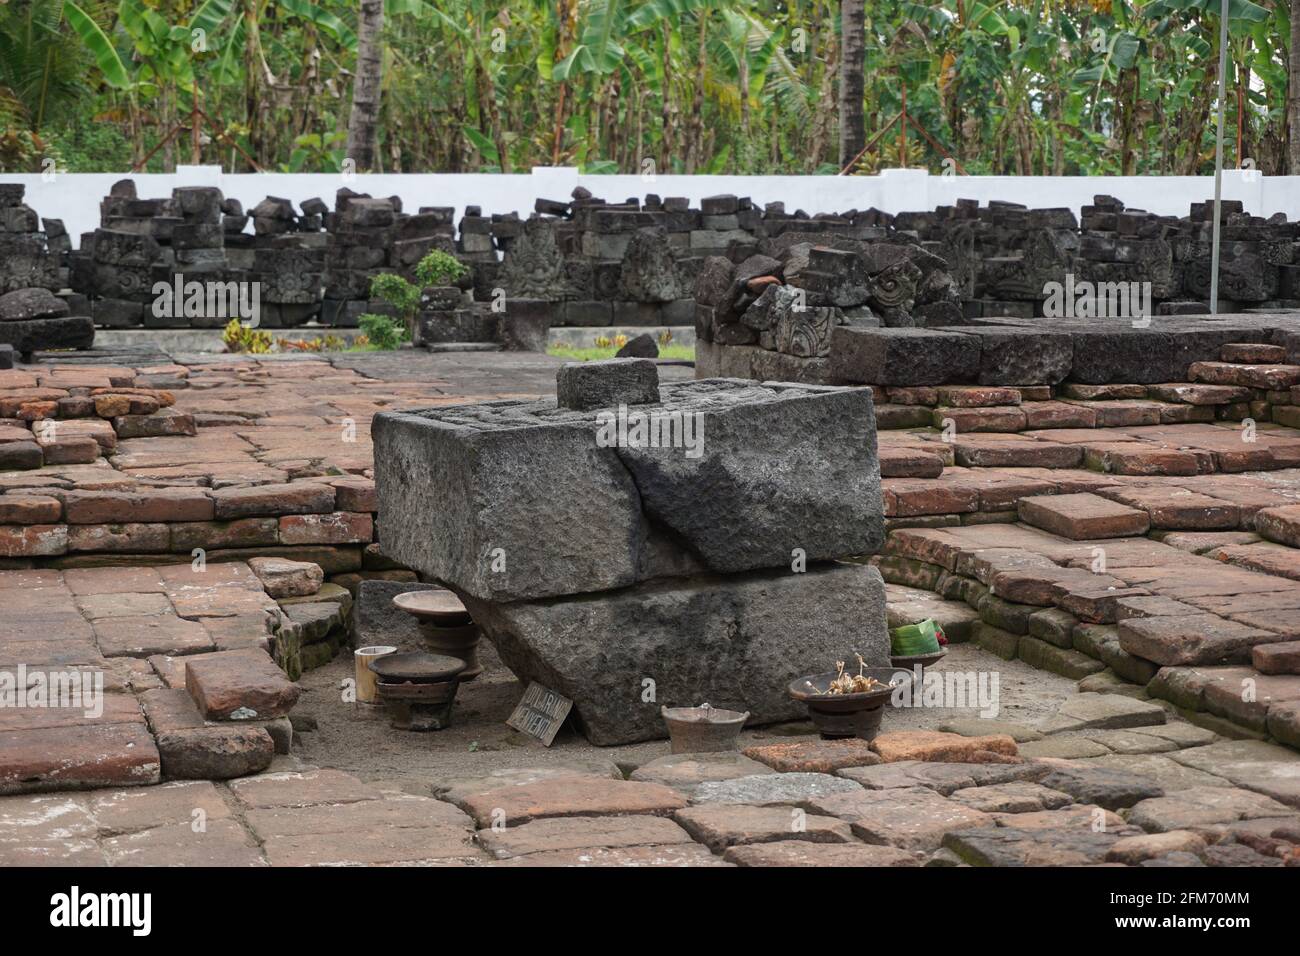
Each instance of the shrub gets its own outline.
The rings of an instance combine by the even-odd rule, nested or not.
[[[379,350],[393,350],[409,338],[407,331],[400,321],[388,316],[366,313],[359,317],[358,324],[364,333],[368,343]]]
[[[453,285],[468,273],[468,268],[453,256],[439,250],[432,250],[422,258],[416,267],[415,274],[420,288]]]

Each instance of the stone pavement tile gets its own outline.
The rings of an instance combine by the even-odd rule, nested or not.
[[[1247,531],[1231,531],[1217,532],[1178,531],[1165,534],[1159,538],[1162,542],[1178,549],[1200,554],[1228,545],[1254,543],[1260,540],[1257,534]]]
[[[465,802],[470,796],[482,794],[506,787],[525,785],[559,777],[585,776],[607,780],[624,780],[623,774],[614,762],[603,758],[594,758],[587,760],[569,762],[561,766],[539,767],[507,768],[492,771],[481,776],[449,778],[434,782],[430,788],[433,796],[466,810]]]
[[[22,851],[28,850],[36,863],[43,860],[52,864],[65,860],[83,859],[82,844],[89,843],[95,850],[89,855],[93,859],[98,852],[92,841],[99,830],[82,794],[61,793],[49,796],[34,796],[28,795],[0,797],[0,860],[6,864],[21,865]],[[59,850],[60,846],[69,848],[66,852]],[[101,856],[97,865],[104,863]]]
[[[1058,809],[1072,803],[1072,798],[1068,795],[1028,781],[1013,781],[1007,783],[961,789],[952,794],[951,800],[973,809],[988,813],[1019,813]]]
[[[1069,794],[1078,803],[1094,804],[1110,810],[1117,810],[1131,806],[1142,800],[1164,795],[1164,790],[1150,779],[1130,772],[1077,763],[1057,762],[1052,771],[1040,780],[1043,786]]]
[[[881,758],[871,749],[869,742],[856,739],[840,740],[811,739],[800,741],[754,746],[745,749],[744,755],[781,772],[830,773],[846,767],[874,765],[881,762]]]
[[[101,568],[69,569],[62,573],[70,592],[78,596],[123,593],[160,593],[164,590],[162,580],[156,569],[145,567],[105,567]]]
[[[471,836],[475,827],[469,816],[452,805],[437,799],[404,793],[384,792],[379,799],[305,806],[257,808],[247,810],[243,819],[259,838],[300,836],[379,827],[386,829],[417,828],[455,828]]]
[[[30,731],[57,728],[76,728],[85,726],[140,723],[141,711],[136,699],[130,694],[109,692],[97,697],[78,698],[75,694],[67,699],[69,706],[52,706],[0,707],[0,731]],[[97,675],[94,670],[82,671],[83,687],[92,687]],[[29,670],[29,685],[32,676]]]
[[[489,827],[477,832],[478,843],[496,859],[507,859],[535,853],[582,849],[642,846],[663,846],[692,843],[691,836],[676,823],[667,818],[647,815],[608,817],[559,817],[534,820],[520,826],[497,829]]]
[[[643,867],[664,868],[732,866],[721,858],[715,856],[704,846],[693,844],[583,849],[541,852],[498,862],[497,866],[552,867]]]
[[[951,763],[916,761],[901,761],[871,767],[847,768],[837,771],[838,775],[852,780],[869,789],[876,790],[921,787],[946,795],[966,787],[989,786],[1020,780],[1036,781],[1051,771],[1047,765],[1033,762],[998,764]]]
[[[984,826],[947,833],[942,845],[957,854],[964,862],[974,866],[1083,866],[1103,862],[1108,851],[1121,839],[1112,833],[1077,827],[1062,829],[1028,829]]]
[[[1214,867],[1274,867],[1284,865],[1282,860],[1276,858],[1264,856],[1247,846],[1239,844],[1216,844],[1205,849],[1204,857],[1207,865]]]
[[[773,774],[767,773],[702,784],[695,789],[691,796],[692,805],[713,804],[743,804],[768,807],[779,806],[799,807],[807,811],[818,798],[832,794],[854,792],[862,788],[856,783],[840,777],[820,773],[794,772]]]
[[[1276,642],[1276,634],[1210,614],[1134,618],[1119,622],[1119,639],[1121,648],[1129,654],[1163,665],[1217,664],[1249,661],[1252,645]]]
[[[1103,744],[1083,737],[1061,736],[1053,736],[1042,740],[1030,742],[1020,745],[1020,755],[1026,759],[1052,758],[1073,759],[1103,756],[1112,752]]]
[[[304,807],[322,804],[347,803],[379,799],[381,795],[379,790],[342,771],[326,769],[302,773],[290,772],[271,773],[234,781],[229,784],[231,791],[246,806],[253,809],[281,807]]]
[[[26,590],[38,588],[63,587],[63,573],[56,570],[0,570],[0,590]]]
[[[1190,787],[1215,787],[1232,786],[1229,782],[1220,777],[1180,764],[1170,758],[1170,752],[1155,754],[1120,754],[1116,753],[1075,761],[1079,765],[1122,771],[1150,779],[1168,794]]]
[[[701,783],[776,772],[761,763],[737,752],[721,752],[717,753],[694,753],[672,754],[652,760],[640,766],[629,775],[629,780],[661,784],[689,794]]]
[[[914,760],[968,763],[1008,763],[1017,761],[1017,745],[1011,737],[1003,735],[988,735],[980,737],[966,737],[934,731],[893,731],[879,734],[871,741],[871,747],[886,762]]]
[[[232,815],[229,807],[216,787],[209,781],[184,781],[152,787],[94,791],[83,795],[100,835],[106,836],[127,833],[165,825],[229,819]]]
[[[1136,755],[1167,752],[1178,749],[1177,745],[1171,741],[1161,739],[1127,730],[1093,730],[1083,732],[1082,736],[1102,744],[1115,754]]]
[[[276,599],[316,594],[324,581],[323,572],[319,566],[310,562],[301,562],[276,557],[250,558],[249,567],[258,578],[267,594]]]
[[[1134,835],[1142,832],[1138,827],[1127,824],[1118,813],[1090,804],[1073,804],[1057,810],[1034,811],[1011,814],[996,813],[991,815],[998,826],[1027,830],[1089,829],[1124,835]]]
[[[1300,754],[1281,746],[1253,740],[1234,740],[1183,750],[1171,754],[1170,758],[1186,766],[1222,777],[1237,786],[1263,794],[1291,807],[1300,808]]]
[[[941,724],[937,728],[940,732],[953,733],[969,737],[978,737],[990,735],[1001,735],[1010,736],[1017,744],[1023,757],[1023,744],[1032,741],[1040,740],[1044,737],[1040,732],[1026,725],[1005,721],[976,717],[952,720]]]
[[[482,828],[502,820],[507,825],[519,825],[534,819],[561,816],[591,816],[647,813],[666,814],[686,806],[686,799],[675,790],[658,784],[610,780],[585,776],[560,776],[531,783],[501,788],[484,793],[467,795],[462,806]]]
[[[1193,829],[1209,825],[1227,823],[1251,819],[1294,816],[1293,809],[1266,796],[1247,790],[1230,787],[1189,787],[1159,798],[1144,800],[1130,808],[1125,815],[1128,821],[1150,832],[1164,832],[1172,830]]]
[[[0,838],[0,868],[37,867],[107,867],[107,861],[97,842],[93,840],[76,838],[51,841],[16,842],[8,843]]]
[[[100,619],[94,623],[95,639],[102,653],[107,657],[131,656],[144,657],[155,655],[181,655],[214,650],[206,630],[197,622],[183,620],[172,615],[133,615]]]
[[[1033,498],[1022,498],[1018,506],[1022,522],[1074,541],[1083,541],[1101,538],[1145,535],[1152,522],[1146,512],[1117,503],[1093,494],[1054,494]]]
[[[297,702],[301,691],[298,685],[289,680],[267,655],[260,650],[249,648],[193,656],[186,660],[186,687],[207,720],[273,719],[287,714]]]
[[[101,845],[111,866],[186,866],[237,867],[265,865],[262,853],[242,826],[232,820],[215,820],[196,830],[195,823],[168,824],[101,840]]]
[[[1270,542],[1261,542],[1254,544],[1225,546],[1208,553],[1211,558],[1249,570],[1294,580],[1300,580],[1300,550],[1284,545],[1275,544]]]
[[[28,792],[99,787],[147,785],[160,782],[160,762],[155,742],[141,718],[138,722],[103,725],[87,721],[78,725],[26,731],[0,731],[0,793]]]
[[[97,619],[131,616],[153,616],[173,613],[172,605],[163,593],[123,593],[119,592],[79,596],[77,600],[78,607],[87,618],[93,621]]]
[[[178,617],[197,620],[205,618],[249,616],[258,614],[269,615],[275,613],[278,607],[275,601],[263,592],[234,587],[214,587],[203,589],[188,588],[179,592],[168,592]]]
[[[1065,699],[1058,708],[1056,713],[1041,724],[1039,729],[1048,734],[1066,731],[1079,731],[1091,729],[1118,729],[1165,724],[1167,717],[1163,708],[1153,703],[1115,694],[1088,693],[1075,695]]]
[[[65,521],[69,524],[105,524],[133,522],[207,521],[213,519],[213,503],[206,490],[195,488],[141,488],[131,491],[68,491],[63,496]]]
[[[1200,858],[1206,850],[1206,842],[1201,836],[1186,830],[1174,830],[1167,832],[1120,838],[1106,853],[1106,861],[1134,865],[1173,854],[1188,854]]]
[[[1132,733],[1156,738],[1174,743],[1178,749],[1199,746],[1215,742],[1218,738],[1212,731],[1181,720],[1176,720],[1161,726],[1131,728]]]
[[[791,840],[832,843],[848,843],[854,840],[849,824],[835,817],[808,813],[798,808],[774,806],[762,807],[743,805],[691,806],[676,812],[675,819],[693,838],[717,852],[734,845]]]
[[[870,791],[866,790],[823,797],[813,801],[813,809],[820,813],[837,817],[850,823],[853,834],[866,843],[890,845],[913,851],[924,851],[937,849],[949,831],[992,825],[994,820],[989,815],[947,799],[932,791],[918,787],[914,788]]]
[[[721,857],[726,861],[742,867],[808,867],[847,868],[913,866],[920,866],[925,858],[920,854],[892,847],[857,843],[816,843],[800,840],[782,840],[777,842],[749,844],[729,847]]]

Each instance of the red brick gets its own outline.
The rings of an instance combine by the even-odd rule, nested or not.
[[[1118,623],[1120,647],[1126,652],[1161,665],[1178,665],[1241,663],[1249,661],[1253,644],[1276,643],[1276,635],[1210,614],[1196,614],[1127,619]]]
[[[1280,364],[1286,362],[1287,353],[1285,347],[1271,344],[1255,343],[1229,343],[1221,346],[1219,358],[1223,362],[1249,364]]]
[[[1078,383],[1064,383],[1060,388],[1060,393],[1063,397],[1088,401],[1097,400],[1118,400],[1141,399],[1146,396],[1146,386],[1135,384],[1105,384],[1097,385]]]
[[[1008,406],[1020,405],[1021,397],[1019,389],[993,386],[940,386],[937,390],[938,405],[966,408]]]
[[[66,554],[68,547],[68,530],[66,525],[60,524],[48,525],[0,525],[0,557],[9,558],[20,557],[46,557]]]
[[[163,523],[124,523],[116,524],[68,525],[68,549],[70,553],[89,552],[128,553],[166,553],[169,549],[170,536],[168,524]]]
[[[191,488],[141,488],[131,491],[73,491],[66,494],[64,500],[66,519],[70,524],[95,524],[135,522],[205,521],[213,518],[213,503],[204,490]]]
[[[337,510],[347,512],[376,512],[378,507],[374,481],[369,479],[356,478],[333,482],[336,498],[335,506]]]
[[[686,799],[675,790],[658,784],[616,780],[588,775],[559,776],[516,786],[507,786],[465,796],[462,807],[483,828],[503,818],[507,826],[517,826],[534,819],[570,816],[615,815],[641,813],[667,814],[686,806]]]
[[[187,654],[212,650],[212,644],[207,632],[201,624],[169,615],[127,616],[97,620],[93,625],[98,646],[106,657]]]
[[[134,723],[101,724],[88,721],[78,725],[26,731],[0,732],[0,793],[26,793],[59,789],[150,785],[160,781],[160,759],[154,740],[141,719]]]
[[[1026,427],[1030,429],[1084,428],[1094,428],[1096,424],[1096,411],[1089,406],[1058,401],[1043,401],[1039,402],[1024,402],[1021,406],[1026,416]]]
[[[373,519],[370,513],[337,512],[328,514],[285,515],[279,519],[280,542],[284,545],[333,544],[368,543],[373,540]]]
[[[957,464],[966,467],[997,468],[1006,467],[1076,468],[1080,465],[1083,455],[1081,446],[1042,441],[1024,440],[1013,440],[986,442],[959,438],[953,445]]]
[[[1167,402],[1179,402],[1197,406],[1221,405],[1250,400],[1253,393],[1248,387],[1240,386],[1187,383],[1169,383],[1149,386],[1149,392],[1152,398]]]
[[[1088,467],[1120,475],[1165,476],[1193,476],[1209,470],[1203,463],[1203,457],[1189,451],[1164,449],[1139,442],[1102,443],[1085,445],[1085,463]]]
[[[49,524],[58,522],[62,513],[62,503],[57,499],[52,497],[37,495],[10,494],[0,495],[0,524],[30,525],[35,524]]]
[[[965,432],[1017,432],[1026,428],[1026,415],[1020,408],[1015,406],[994,406],[975,408],[937,408],[932,413],[932,427],[943,429],[948,427],[946,423],[950,421],[958,434]]]
[[[1300,548],[1300,504],[1269,508],[1258,511],[1255,515],[1254,525],[1257,532],[1269,540],[1296,548]],[[0,504],[5,499],[0,498]]]
[[[1240,521],[1240,510],[1236,505],[1173,486],[1159,486],[1151,487],[1130,486],[1105,489],[1099,492],[1100,496],[1149,513],[1151,528],[1177,530],[1209,530],[1238,528]]]
[[[1260,672],[1266,674],[1300,674],[1300,640],[1278,643],[1255,645],[1251,648],[1251,664]]]
[[[973,737],[935,731],[910,730],[885,732],[877,735],[871,743],[871,748],[887,763],[912,760],[965,763],[992,763],[1017,762],[1018,750],[1014,739],[1007,735],[1001,734]]]
[[[263,516],[329,513],[335,509],[335,490],[328,484],[312,482],[293,482],[289,484],[246,486],[218,489],[211,493],[215,506],[215,517],[222,519]]]
[[[301,690],[274,663],[269,656],[260,650],[249,648],[197,655],[186,660],[186,687],[202,714],[209,720],[253,719],[266,720],[286,715],[297,702]]]
[[[1044,496],[1021,499],[1017,505],[1022,520],[1036,527],[1075,540],[1123,537],[1146,534],[1150,523],[1147,514],[1143,511],[1118,504],[1094,494],[1083,494]]]
[[[1300,384],[1300,366],[1284,365],[1255,365],[1218,362],[1196,362],[1190,366],[1188,376],[1194,381],[1216,384],[1237,385],[1263,389],[1281,389]]]

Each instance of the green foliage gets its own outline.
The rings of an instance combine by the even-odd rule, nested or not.
[[[499,0],[387,0],[380,151],[384,171],[522,171],[536,165],[572,165],[590,173],[808,173],[838,170],[837,64],[841,61],[840,4],[765,0],[610,0],[525,4]],[[1199,174],[1211,169],[1219,0],[870,0],[866,5],[864,111],[868,138],[883,131],[900,109],[905,88],[909,114],[972,174]],[[33,168],[55,137],[70,169],[124,166],[117,139],[100,165],[90,146],[70,150],[59,130],[110,129],[129,145],[126,161],[140,161],[185,114],[195,86],[202,106],[262,169],[328,171],[339,169],[356,61],[356,0],[11,0],[0,4],[0,129],[10,134],[7,163]],[[1283,0],[1230,0],[1229,164],[1248,158],[1264,174],[1286,173],[1287,122],[1289,7]],[[944,154],[912,131],[901,148],[895,126],[859,164],[863,171],[903,160],[942,172]],[[240,152],[213,136],[200,159],[237,170],[250,168]],[[189,160],[184,135],[158,151],[150,170]],[[196,28],[206,37],[205,50],[194,49]]]
[[[453,285],[469,273],[468,268],[453,256],[439,250],[432,250],[422,258],[415,268],[415,275],[420,288]]]
[[[383,273],[372,277],[370,287],[371,297],[380,299],[393,307],[403,319],[411,321],[419,309],[421,289],[396,273]]]
[[[237,319],[233,319],[224,327],[222,338],[228,352],[245,352],[255,354],[263,354],[271,352],[274,342],[272,336],[266,331],[246,326]]]
[[[365,335],[370,345],[379,350],[393,350],[398,348],[402,342],[408,339],[407,331],[399,321],[387,316],[370,313],[359,315],[358,324]]]

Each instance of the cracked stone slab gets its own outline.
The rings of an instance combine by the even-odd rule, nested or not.
[[[1263,794],[1291,807],[1300,808],[1300,755],[1284,747],[1259,741],[1240,740],[1222,742],[1179,751],[1170,755],[1172,759],[1186,766],[1222,777],[1237,786]]]
[[[1118,810],[1132,805],[1144,799],[1163,796],[1165,791],[1149,779],[1129,772],[1098,767],[1061,763],[1040,781],[1046,787],[1067,793],[1080,803],[1095,804],[1110,810]]]
[[[765,773],[723,781],[702,783],[692,794],[691,801],[692,805],[741,804],[766,807],[779,806],[798,807],[808,811],[819,798],[831,795],[861,791],[862,787],[856,782],[827,774],[826,773]]]
[[[850,843],[854,838],[849,824],[835,817],[808,813],[798,807],[776,806],[755,806],[739,804],[719,804],[690,807],[676,812],[675,819],[694,839],[718,853],[730,846],[788,840],[819,843]]]
[[[1053,717],[1049,718],[1040,725],[1040,729],[1049,734],[1090,729],[1120,729],[1163,724],[1167,721],[1166,712],[1159,705],[1117,694],[1087,693],[1072,696],[1064,700]]]
[[[1191,787],[1166,796],[1142,801],[1130,808],[1125,815],[1128,821],[1148,831],[1161,832],[1190,829],[1202,826],[1269,817],[1285,817],[1293,815],[1293,809],[1266,796],[1247,790],[1229,787]]]
[[[933,791],[922,788],[875,790],[867,790],[824,797],[813,801],[813,809],[821,813],[838,817],[849,822],[855,836],[867,843],[889,845],[913,851],[937,850],[948,832],[992,825],[993,821],[989,815],[943,797]]]

